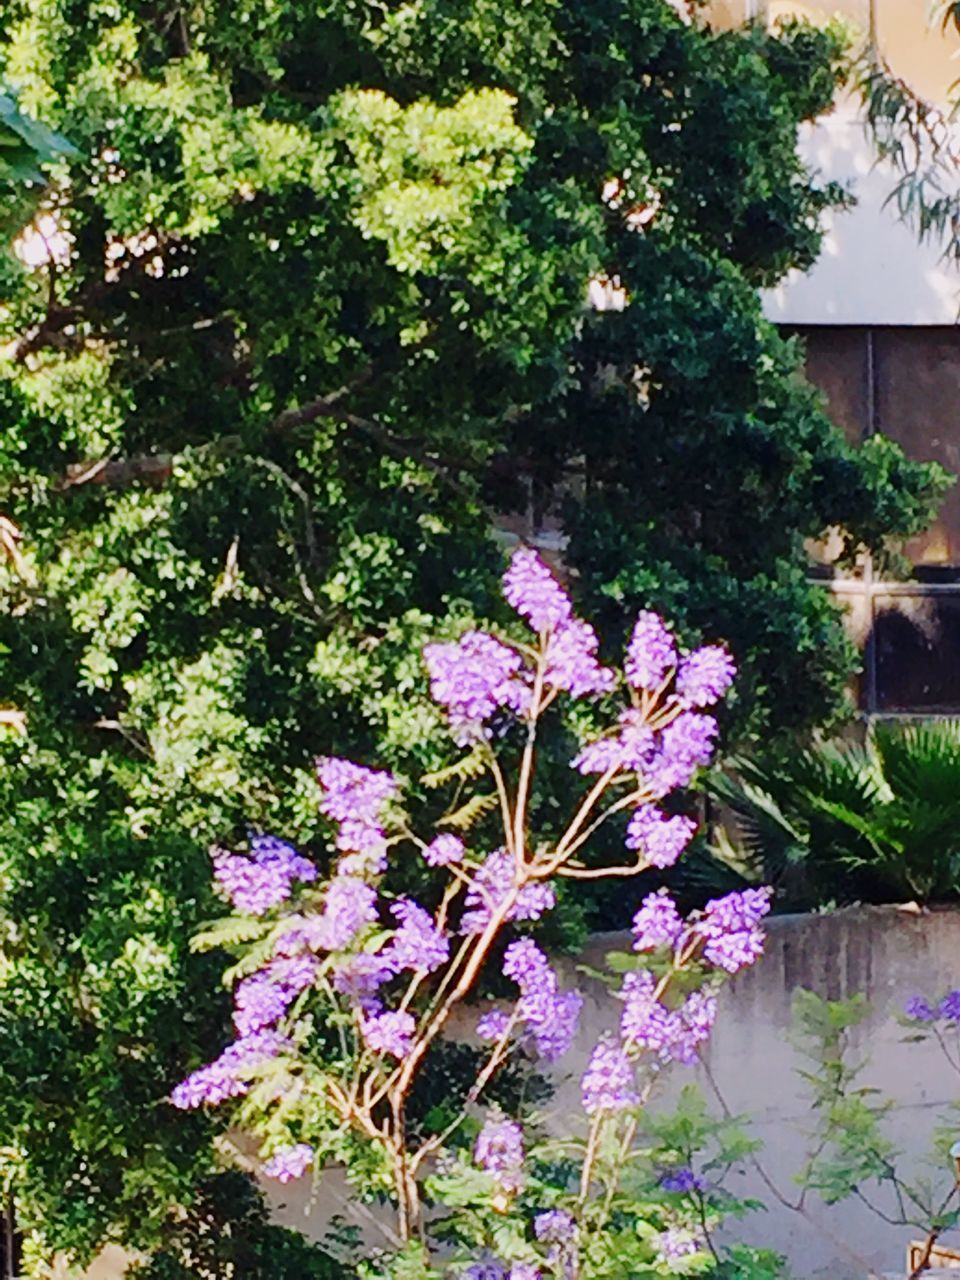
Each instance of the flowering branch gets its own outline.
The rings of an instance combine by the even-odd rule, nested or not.
[[[287,1181],[311,1166],[343,1160],[346,1132],[383,1155],[397,1214],[397,1238],[432,1254],[422,1209],[424,1189],[443,1181],[437,1171],[463,1160],[461,1132],[476,1103],[511,1058],[551,1063],[567,1052],[576,1032],[583,997],[565,989],[537,943],[516,928],[539,919],[556,904],[555,881],[628,877],[675,863],[696,831],[691,818],[662,810],[659,802],[687,785],[711,757],[718,725],[703,709],[719,701],[733,679],[734,667],[725,649],[710,645],[684,655],[658,615],[642,612],[632,632],[622,676],[599,663],[597,635],[574,614],[566,592],[533,551],[516,551],[503,581],[506,598],[537,638],[534,646],[471,630],[454,643],[428,645],[424,653],[433,697],[445,713],[452,735],[494,778],[503,845],[488,854],[469,853],[461,836],[443,831],[428,842],[416,836],[396,810],[400,793],[392,776],[338,758],[318,761],[322,813],[334,825],[337,856],[331,876],[315,890],[293,891],[318,880],[317,866],[275,836],[253,836],[249,856],[216,851],[213,870],[218,886],[242,915],[237,938],[255,948],[258,966],[234,987],[236,1042],[173,1090],[173,1103],[184,1108],[244,1098],[239,1120],[265,1133],[266,1172]],[[634,952],[617,995],[624,1005],[619,1037],[600,1040],[582,1081],[583,1105],[590,1123],[574,1206],[603,1232],[637,1131],[636,1118],[657,1072],[668,1062],[693,1062],[714,1021],[718,979],[754,961],[763,946],[758,923],[769,907],[767,891],[750,890],[710,903],[703,913],[684,920],[665,891],[644,898],[634,920]],[[503,973],[519,990],[509,1009],[489,1009],[477,1023],[477,1036],[490,1044],[451,1121],[413,1140],[407,1114],[411,1093],[458,1008],[473,997],[494,953],[504,942]],[[629,697],[608,731],[584,745],[572,763],[577,775],[593,779],[557,840],[530,839],[539,723],[562,695],[607,706],[622,687]],[[527,1185],[523,1134],[517,1122],[493,1111],[479,1132],[469,1169],[489,1187],[491,1211],[509,1215]],[[414,845],[427,866],[446,879],[436,910],[383,893],[390,849],[402,841]],[[575,1233],[562,1237],[563,1215],[535,1234],[546,1255],[525,1244],[509,1272],[510,1280],[538,1280],[551,1259],[576,1278]],[[576,858],[598,829],[629,809],[625,840],[633,862],[593,867]],[[607,1170],[602,1210],[587,1208],[610,1122],[617,1136],[618,1166]],[[286,1084],[299,1061],[309,1061],[320,1083],[291,1102]],[[456,1269],[456,1276],[506,1276],[506,1270]],[[207,940],[230,942],[237,918]],[[511,719],[523,734],[517,757]],[[321,1032],[324,1024],[336,1028],[337,1042]]]

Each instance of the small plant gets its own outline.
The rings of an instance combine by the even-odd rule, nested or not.
[[[812,1066],[804,1075],[812,1091],[814,1124],[809,1135],[811,1155],[798,1177],[805,1194],[811,1190],[829,1205],[854,1198],[886,1222],[922,1233],[926,1243],[914,1276],[922,1273],[939,1238],[960,1224],[960,1179],[955,1151],[960,1115],[956,1104],[932,1124],[932,1156],[920,1167],[907,1168],[906,1156],[887,1135],[885,1120],[895,1101],[862,1082],[867,1061],[855,1059],[850,1033],[864,1020],[869,1008],[861,995],[845,1001],[826,1001],[805,990],[797,993],[794,1009],[799,1041]],[[952,1068],[960,1075],[960,991],[952,991],[934,1004],[917,995],[907,1001],[901,1021],[910,1041],[936,1040]]]
[[[622,673],[600,664],[594,629],[574,616],[567,594],[533,551],[517,550],[504,579],[505,596],[532,632],[520,640],[474,631],[424,650],[433,695],[464,755],[448,776],[458,779],[456,800],[429,837],[415,832],[395,777],[340,758],[319,760],[320,806],[333,828],[337,857],[329,876],[282,839],[256,834],[247,853],[214,851],[214,876],[238,913],[205,931],[196,946],[232,948],[235,1042],[173,1090],[173,1104],[187,1109],[237,1100],[236,1122],[261,1137],[265,1173],[284,1182],[336,1163],[344,1167],[360,1198],[390,1201],[393,1220],[380,1218],[384,1247],[350,1258],[362,1276],[475,1280],[612,1280],[646,1274],[692,1274],[725,1268],[741,1275],[770,1272],[771,1256],[746,1250],[723,1256],[711,1241],[721,1219],[746,1207],[723,1192],[719,1178],[745,1148],[729,1127],[712,1125],[689,1095],[672,1120],[653,1120],[644,1108],[661,1073],[670,1063],[693,1063],[714,1022],[719,982],[758,958],[769,895],[763,888],[730,893],[684,919],[666,890],[647,895],[634,916],[632,953],[610,957],[609,981],[623,1004],[619,1030],[596,1043],[582,1081],[583,1133],[551,1137],[509,1073],[562,1059],[576,1035],[583,996],[563,979],[527,930],[553,910],[561,893],[583,880],[624,879],[676,864],[697,826],[677,798],[711,757],[718,724],[704,709],[718,702],[733,680],[734,665],[724,648],[710,645],[683,655],[660,617],[642,612],[632,632]],[[426,1108],[417,1090],[449,1050],[451,1019],[498,969],[509,996],[475,1009],[478,1043],[464,1083]],[[563,699],[580,734],[566,810],[537,787],[537,739]],[[422,901],[392,892],[387,874],[392,861],[419,858],[431,877]],[[471,820],[490,810],[500,816],[499,848],[473,849],[463,839]],[[595,832],[620,818],[627,857],[611,863],[593,853]]]

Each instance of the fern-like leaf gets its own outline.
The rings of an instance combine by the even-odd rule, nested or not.
[[[427,788],[434,789],[455,782],[464,782],[477,779],[483,774],[488,764],[483,747],[478,744],[466,755],[452,764],[422,776],[421,781]]]
[[[229,949],[262,938],[272,926],[268,922],[245,916],[226,917],[210,925],[191,939],[189,948],[194,952],[206,952],[220,948]]]
[[[444,816],[438,825],[463,830],[469,829],[498,806],[498,799],[495,794],[489,793],[474,796],[453,812]]]

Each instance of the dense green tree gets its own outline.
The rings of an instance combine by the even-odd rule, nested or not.
[[[744,669],[737,718],[742,731],[807,724],[835,713],[854,658],[829,599],[806,582],[804,542],[834,527],[874,551],[925,524],[942,480],[880,438],[858,451],[843,440],[800,375],[800,352],[763,320],[756,290],[816,257],[819,213],[840,194],[817,186],[795,154],[798,123],[827,108],[843,68],[839,34],[800,27],[715,34],[663,0],[418,0],[380,5],[341,0],[8,0],[0,68],[25,108],[74,140],[81,154],[58,164],[38,216],[0,265],[0,503],[11,530],[0,572],[0,696],[8,702],[0,778],[0,1137],[36,1269],[58,1247],[81,1257],[114,1238],[152,1255],[157,1274],[230,1274],[226,1253],[191,1264],[193,1242],[226,1213],[210,1123],[176,1116],[163,1100],[173,1083],[226,1039],[211,965],[187,952],[195,924],[212,914],[207,848],[259,826],[281,830],[323,856],[329,842],[317,819],[310,756],[331,749],[407,769],[443,760],[417,651],[422,639],[495,613],[493,512],[562,513],[590,606],[612,639],[640,603],[665,606],[688,631],[728,637]],[[261,1274],[305,1274],[307,1264],[273,1260]]]

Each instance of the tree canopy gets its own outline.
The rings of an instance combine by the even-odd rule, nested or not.
[[[663,0],[422,0],[379,6],[337,0],[9,1],[0,64],[23,109],[70,138],[79,154],[58,160],[38,211],[0,264],[0,504],[8,529],[0,571],[0,697],[8,703],[0,800],[0,1139],[37,1260],[60,1248],[84,1257],[110,1237],[145,1252],[156,1275],[219,1274],[238,1237],[219,1229],[214,1258],[195,1262],[205,1223],[231,1217],[208,1121],[183,1122],[164,1101],[173,1083],[226,1040],[226,1004],[209,996],[211,966],[189,953],[187,938],[211,913],[208,846],[273,829],[326,857],[310,761],[319,751],[363,755],[401,771],[445,760],[418,652],[422,640],[497,616],[495,520],[516,511],[562,520],[589,609],[613,641],[640,605],[664,607],[689,631],[729,639],[744,673],[735,714],[741,733],[808,725],[836,713],[855,657],[829,598],[808,583],[804,543],[839,527],[850,555],[921,529],[944,486],[938,469],[911,463],[883,437],[858,448],[844,440],[801,375],[801,351],[763,319],[757,291],[816,258],[819,214],[842,195],[818,186],[796,155],[797,125],[827,108],[844,69],[841,35],[800,25],[716,34]]]

